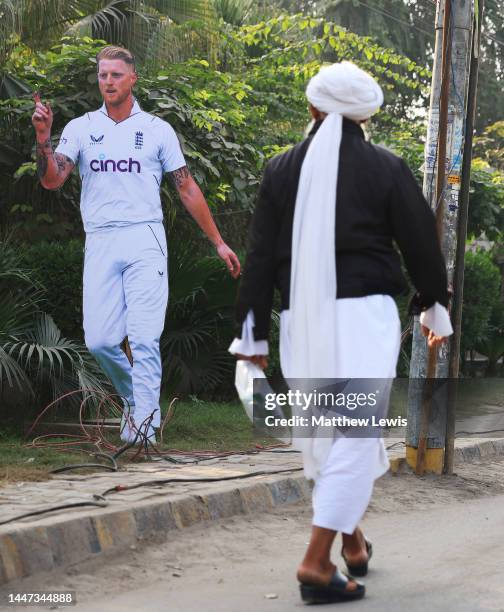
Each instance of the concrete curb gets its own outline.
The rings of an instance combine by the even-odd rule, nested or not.
[[[248,481],[238,481],[224,490],[199,494],[172,496],[154,501],[140,501],[132,503],[127,509],[107,508],[86,508],[65,518],[58,516],[43,516],[36,525],[18,526],[9,531],[0,532],[0,585],[41,572],[57,570],[97,556],[127,551],[138,542],[153,539],[164,541],[171,531],[185,528],[203,521],[212,521],[239,515],[270,511],[277,507],[298,502],[311,500],[311,487],[302,474],[293,470],[293,474],[278,476],[256,477]],[[504,439],[481,442],[456,449],[455,458],[456,463],[476,461],[480,459],[504,455]],[[409,469],[403,456],[390,457],[392,473],[397,473]]]
[[[504,439],[500,439],[496,440],[490,440],[473,445],[455,449],[455,463],[472,462],[472,461],[490,457],[504,455]]]
[[[454,463],[457,464],[476,461],[487,458],[504,455],[504,439],[483,441],[475,444],[455,448]],[[408,465],[406,459],[406,455],[402,456],[390,457],[391,471],[394,475],[404,471],[412,471]]]
[[[230,490],[198,495],[183,495],[153,502],[137,502],[126,510],[99,508],[72,514],[69,519],[48,516],[41,519],[39,524],[16,528],[0,535],[0,585],[41,572],[56,570],[95,557],[128,550],[139,541],[154,539],[164,541],[171,530],[182,529],[203,521],[212,521],[237,515],[258,512],[266,512],[283,505],[310,500],[312,488],[302,475],[287,475],[265,482],[239,485]]]

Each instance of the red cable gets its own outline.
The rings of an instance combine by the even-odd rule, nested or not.
[[[86,394],[79,406],[79,424],[83,434],[56,433],[39,435],[30,442],[25,444],[24,448],[50,448],[56,451],[90,453],[89,446],[96,447],[100,453],[105,450],[111,454],[118,452],[120,448],[107,439],[103,430],[107,408],[115,416],[122,415],[124,408],[112,398],[120,397],[116,394],[110,394],[97,390],[79,389],[67,393],[49,403],[38,415],[25,436],[28,438],[42,418],[49,410],[64,400],[77,394]],[[234,455],[256,454],[262,450],[288,446],[284,442],[270,445],[255,444],[255,448],[245,451],[214,451],[206,449],[195,449],[191,451],[184,451],[177,449],[156,450],[155,454],[162,457],[177,456],[183,456],[203,459],[211,457],[219,458]],[[96,409],[95,420],[96,424],[93,428],[93,433],[89,431],[84,422],[84,412],[87,402],[92,398],[96,399],[96,394],[101,397]],[[131,462],[142,456],[153,454],[144,444],[139,444],[137,448],[129,449],[123,453]],[[174,416],[173,405],[178,398],[174,398],[170,404],[160,428],[160,440],[162,444],[164,429]],[[70,438],[66,441],[49,441],[53,437],[64,438]],[[152,415],[149,421],[141,426],[147,429],[152,419]],[[133,424],[128,414],[127,420],[132,428]]]

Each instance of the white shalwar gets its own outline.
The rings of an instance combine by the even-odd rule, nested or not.
[[[371,498],[374,482],[388,470],[389,462],[382,438],[339,438],[335,440],[324,438],[294,438],[293,445],[303,452],[304,471],[307,478],[315,481],[312,500],[314,513],[313,525],[349,534],[353,532],[363,516]],[[333,301],[332,314],[336,330],[334,341],[336,361],[332,378],[371,378],[392,380],[395,376],[400,347],[400,322],[395,301],[388,295],[372,295],[367,297],[338,299]],[[243,324],[241,339],[235,338],[229,349],[231,353],[249,356],[268,354],[269,350],[267,341],[253,341],[254,315],[251,310]],[[447,309],[437,303],[420,315],[420,323],[427,325],[438,335],[448,335],[453,333]],[[283,375],[288,379],[291,368],[290,310],[283,310],[280,316],[280,358]]]
[[[314,512],[313,525],[351,534],[363,516],[371,498],[374,480],[383,475],[390,467],[382,438],[313,438],[293,438],[294,447],[302,451],[305,476],[315,481],[312,500]],[[334,343],[336,359],[331,378],[359,378],[394,379],[396,372],[396,366],[400,348],[400,322],[395,301],[388,295],[373,295],[368,297],[336,299],[332,301],[332,316],[335,327]],[[290,328],[290,310],[283,310],[280,316],[280,358],[283,376],[287,379],[292,378],[292,358]],[[231,352],[246,355],[265,354],[265,341],[253,342],[253,313],[251,310],[243,326],[242,339],[235,339],[230,347]]]
[[[294,446],[302,450],[305,474],[315,481],[312,500],[314,512],[313,525],[349,534],[353,532],[363,516],[371,498],[374,480],[383,475],[390,467],[382,437],[360,438],[344,438],[311,437],[293,439]],[[397,307],[392,297],[384,295],[372,295],[367,297],[338,299],[333,301],[335,362],[331,378],[378,379],[392,380],[396,374],[396,366],[399,354],[401,330]],[[283,311],[281,317],[280,356],[284,376],[288,379],[291,368],[290,311]],[[382,397],[381,402],[388,402],[388,397]],[[390,393],[390,385],[384,390]]]
[[[152,426],[159,427],[160,421],[159,400],[161,372],[159,341],[163,329],[168,296],[167,247],[159,189],[164,172],[171,172],[186,165],[178,139],[172,127],[160,118],[143,111],[135,101],[129,116],[118,123],[109,117],[105,106],[69,122],[63,131],[56,152],[65,155],[78,165],[82,182],[81,211],[86,237],[83,289],[84,332],[86,344],[123,398],[126,407],[131,406],[137,426],[153,414]],[[127,334],[134,361],[132,368],[119,345]]]

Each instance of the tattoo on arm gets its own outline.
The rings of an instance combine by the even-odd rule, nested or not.
[[[49,137],[42,143],[37,142],[36,148],[37,170],[39,178],[44,177],[47,171],[48,165],[48,156],[53,154],[52,150],[51,141]]]
[[[58,174],[62,174],[66,171],[68,164],[72,165],[73,167],[73,161],[67,156],[60,153],[55,153],[55,159],[57,163],[58,167]]]
[[[172,180],[176,188],[179,189],[183,183],[191,175],[186,165],[174,171],[169,173]]]
[[[67,156],[60,153],[56,153],[53,151],[50,137],[40,144],[37,141],[36,151],[37,167],[37,171],[39,178],[43,178],[46,174],[48,169],[48,159],[51,158],[56,162],[57,168],[57,175],[64,176],[65,172],[70,172],[74,164],[72,160]]]

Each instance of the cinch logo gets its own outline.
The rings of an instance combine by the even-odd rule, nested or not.
[[[131,157],[127,160],[121,160],[117,161],[109,159],[93,159],[90,163],[90,168],[95,172],[126,172],[130,173],[134,172],[135,167],[137,173],[141,173],[141,165],[139,161],[133,160]]]

